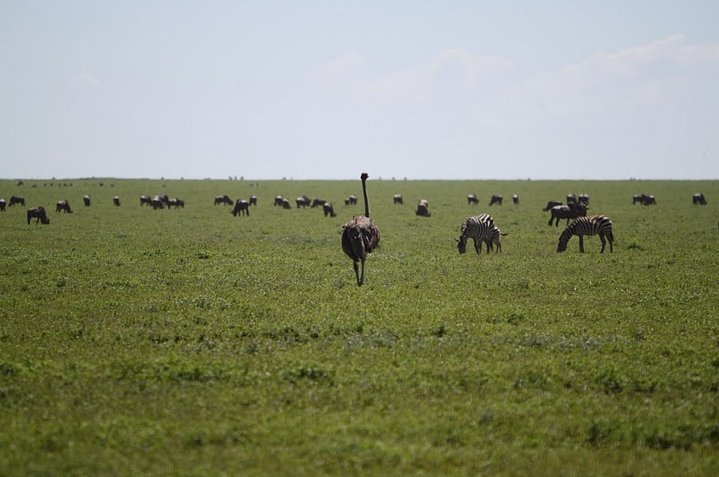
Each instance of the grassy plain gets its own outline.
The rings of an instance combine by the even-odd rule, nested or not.
[[[26,225],[24,207],[8,208],[0,217],[0,475],[718,475],[719,462],[719,182],[481,181],[382,181],[369,179],[372,215],[382,232],[381,247],[368,259],[365,286],[356,287],[350,261],[340,250],[340,225],[362,209],[343,205],[344,196],[361,193],[359,181],[213,181],[95,180],[0,182],[0,197],[22,194],[30,206],[45,205],[51,225]],[[548,199],[561,199],[569,192],[590,194],[590,213],[604,213],[614,219],[615,252],[600,254],[598,238],[588,238],[582,255],[575,237],[564,254],[555,253],[561,227],[549,227],[542,208]],[[464,217],[489,211],[506,235],[502,254],[457,254],[454,238]],[[275,194],[332,199],[339,216],[327,219],[319,209],[285,210],[271,206]],[[212,205],[214,195],[260,199],[249,217],[232,218],[229,207]],[[140,194],[165,194],[185,199],[185,209],[155,211],[139,205]],[[657,196],[657,206],[631,205],[631,195],[642,192]],[[417,199],[428,198],[433,217],[414,216]],[[75,211],[72,215],[54,213],[54,202],[68,198]],[[702,190],[710,204],[693,207],[690,195]],[[492,193],[505,195],[502,207],[486,206]],[[470,191],[479,195],[480,206],[468,206],[465,197]],[[391,204],[394,193],[404,194],[404,206]],[[84,193],[93,197],[91,207],[81,205]],[[111,205],[114,194],[123,200],[121,208]],[[520,195],[520,205],[512,206],[510,196]]]

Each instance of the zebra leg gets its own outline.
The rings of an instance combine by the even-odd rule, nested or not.
[[[603,253],[605,249],[606,241],[604,235],[600,235],[601,244],[602,244],[601,248],[600,253]]]
[[[481,242],[476,239],[478,238],[473,238],[473,241],[475,249],[477,254],[481,254]]]
[[[583,235],[579,235],[579,244],[580,252],[583,253],[584,253],[584,246]]]

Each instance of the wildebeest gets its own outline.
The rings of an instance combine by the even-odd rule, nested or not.
[[[174,206],[176,208],[180,208],[178,207],[184,208],[185,204],[183,200],[179,198],[175,198],[173,199],[169,199],[165,202],[168,208],[169,209]]]
[[[14,195],[10,197],[10,200],[8,205],[11,207],[16,205],[16,204],[25,206],[25,199],[22,197]]]
[[[91,199],[89,195],[85,195],[84,194],[83,199],[84,206],[89,207],[91,204]]]
[[[233,210],[231,212],[233,216],[245,215],[249,216],[249,205],[250,205],[249,201],[237,199],[234,206]]]
[[[305,208],[310,205],[310,199],[305,195],[301,196],[296,198],[296,204],[297,208],[301,208],[299,207]]]
[[[281,201],[281,207],[285,209],[291,209],[291,205],[289,200],[284,198]]]
[[[146,205],[151,206],[152,204],[152,199],[147,195],[141,195],[140,200],[140,205]]]
[[[41,206],[27,210],[27,223],[30,224],[32,218],[36,218],[36,225],[39,223],[46,225],[50,223],[50,221],[46,214],[45,208]]]
[[[233,205],[233,202],[231,198],[227,195],[224,195],[220,196],[216,196],[214,199],[214,205],[224,204],[227,205]]]
[[[256,206],[257,204],[257,196],[253,195],[251,195],[249,199],[249,204],[252,205]]]
[[[283,206],[283,200],[285,200],[281,195],[277,195],[276,197],[275,195],[273,206]]]
[[[357,203],[357,197],[354,195],[350,195],[344,200],[345,205],[356,205]]]
[[[114,196],[113,199],[113,203],[114,205],[119,207],[121,205],[120,200],[121,199],[117,196]]]
[[[331,202],[325,202],[323,205],[323,210],[325,217],[329,216],[330,217],[335,217],[336,215],[333,206]]]
[[[403,198],[401,194],[395,194],[393,197],[393,204],[403,204]]]
[[[164,209],[165,203],[164,199],[162,196],[156,195],[151,200],[150,206],[151,205],[153,209],[157,210],[158,209]]]
[[[566,197],[566,201],[568,205],[570,204],[577,203],[577,197],[572,193],[568,193]]]
[[[4,212],[6,208],[6,203],[5,199],[0,199],[0,211]]]
[[[492,195],[489,204],[489,206],[496,204],[498,205],[502,205],[503,197],[500,195]]]
[[[584,193],[582,194],[580,194],[577,198],[577,202],[586,206],[590,205],[589,204],[589,195]]]
[[[643,194],[637,194],[633,196],[633,202],[631,203],[635,204],[638,202],[643,205],[656,205],[656,200],[654,196],[645,194],[641,193]]]
[[[558,226],[560,219],[567,219],[567,225],[570,219],[574,219],[588,215],[587,214],[587,207],[582,204],[574,203],[566,205],[561,205],[555,206],[550,209],[551,213],[550,219],[548,225],[552,225],[556,218],[556,222],[555,226]]]
[[[467,202],[469,206],[471,204],[478,205],[479,202],[477,197],[476,194],[468,194],[467,197]]]
[[[547,204],[542,210],[546,212],[547,211],[549,211],[553,207],[558,205],[562,205],[562,202],[560,201],[549,200]]]
[[[421,199],[418,204],[416,212],[417,217],[418,216],[429,217],[431,216],[431,212],[429,210],[429,206],[427,200],[423,199]]]
[[[67,200],[61,200],[56,203],[56,213],[59,212],[63,211],[66,213],[73,213],[73,212],[69,203]]]
[[[705,197],[703,193],[695,193],[692,198],[692,201],[693,205],[707,205],[707,203]]]
[[[519,196],[516,194],[515,193],[512,197],[512,200],[514,205],[518,205],[519,203]]]
[[[312,202],[310,207],[312,208],[319,207],[323,207],[324,205],[327,201],[324,199],[314,199]]]

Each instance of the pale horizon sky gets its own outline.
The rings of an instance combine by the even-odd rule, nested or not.
[[[125,0],[121,2],[0,0],[0,178],[98,177],[159,178],[353,179],[366,170],[372,177],[422,179],[719,179],[719,3],[713,0],[495,1],[191,1]]]

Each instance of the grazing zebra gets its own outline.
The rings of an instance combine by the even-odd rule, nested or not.
[[[476,194],[469,194],[468,193],[467,198],[468,205],[472,204],[474,205],[478,205],[479,202],[477,197]]]
[[[612,223],[608,216],[597,215],[596,216],[580,217],[571,223],[560,235],[557,252],[562,252],[566,251],[568,242],[572,235],[577,235],[579,238],[579,244],[580,252],[584,254],[584,245],[583,236],[599,235],[602,245],[600,253],[604,252],[606,242],[608,241],[611,253],[613,250],[613,242]]]
[[[703,193],[697,193],[693,195],[692,200],[693,204],[696,205],[707,205],[707,203],[705,197]]]
[[[569,219],[575,219],[575,218],[587,215],[587,207],[581,204],[576,203],[572,203],[567,205],[559,205],[555,206],[550,209],[551,213],[550,219],[548,225],[552,225],[556,218],[555,226],[558,226],[560,219],[567,219],[567,224],[569,223]]]
[[[481,246],[482,242],[486,242],[487,250],[488,254],[491,247],[492,239],[495,235],[494,229],[498,231],[495,226],[493,218],[488,214],[483,214],[466,218],[460,228],[461,233],[459,238],[455,240],[458,242],[457,248],[460,254],[466,253],[467,239],[472,238],[474,242],[474,246],[477,254],[481,254]],[[497,244],[499,239],[497,238]]]
[[[491,199],[490,200],[489,206],[492,206],[493,204],[502,205],[503,197],[500,195],[492,195]]]

